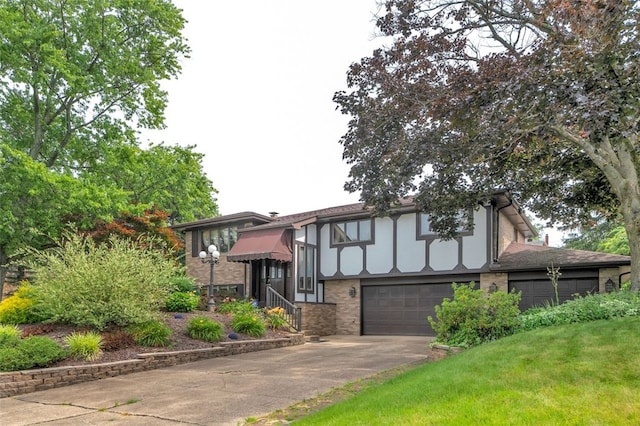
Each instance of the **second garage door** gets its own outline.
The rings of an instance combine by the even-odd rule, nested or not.
[[[362,286],[362,334],[369,335],[436,335],[426,318],[429,316],[435,317],[435,306],[440,304],[445,297],[452,298],[453,294],[451,281],[445,283],[423,284],[399,284]]]
[[[520,306],[520,310],[523,311],[534,306],[542,306],[555,303],[555,291],[549,277],[544,273],[511,273],[509,276],[509,291],[513,290],[522,292]],[[598,270],[567,270],[561,272],[558,282],[558,299],[560,303],[573,299],[576,294],[582,296],[598,292]]]

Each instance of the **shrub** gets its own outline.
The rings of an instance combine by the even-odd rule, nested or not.
[[[543,307],[535,307],[526,311],[519,316],[520,329],[526,330],[555,325],[583,322],[617,317],[636,316],[640,315],[640,293],[626,290],[620,290],[615,292],[604,294],[596,294],[584,296],[579,296],[560,305]]]
[[[35,368],[46,367],[52,363],[67,357],[67,352],[54,341],[48,337],[36,336],[23,339],[20,339],[13,345],[0,346],[0,371],[14,371]]]
[[[280,307],[274,307],[274,308],[266,310],[266,322],[268,326],[272,329],[279,329],[286,328],[288,325],[287,321],[285,317],[285,310]]]
[[[43,319],[39,316],[35,309],[35,296],[33,288],[26,282],[22,282],[15,293],[0,302],[0,323],[11,324],[25,324],[37,322]]]
[[[98,359],[102,353],[101,347],[102,339],[100,334],[93,332],[88,332],[78,333],[74,332],[64,338],[65,343],[69,346],[69,353],[71,357],[84,360],[91,361]]]
[[[198,316],[189,320],[187,328],[187,335],[192,338],[209,342],[216,342],[221,340],[224,333],[224,328],[222,324],[207,317],[203,316]]]
[[[161,322],[157,321],[149,321],[144,323],[138,324],[128,327],[127,331],[131,334],[138,345],[150,347],[163,347],[169,344],[172,331],[168,326]]]
[[[498,291],[491,293],[487,293],[480,289],[474,289],[475,283],[471,282],[467,284],[452,284],[454,292],[453,300],[445,298],[441,305],[435,307],[437,321],[430,316],[427,318],[437,335],[437,341],[449,345],[467,347],[475,345],[511,334],[517,330],[518,323],[520,293],[506,293]]]
[[[16,325],[12,325],[0,324],[0,346],[9,346],[14,344],[20,339],[21,335],[21,331]]]
[[[110,351],[115,351],[127,348],[135,345],[135,339],[131,334],[124,330],[110,330],[102,333],[102,349],[107,352]]]
[[[165,304],[167,311],[172,312],[190,312],[197,308],[198,304],[200,300],[200,296],[194,293],[186,292],[174,292],[167,297]]]
[[[217,305],[216,312],[224,314],[230,314],[253,313],[258,311],[251,301],[247,300],[238,300],[230,299],[227,301],[225,301]]]
[[[254,337],[262,337],[265,333],[265,325],[261,318],[256,315],[252,313],[239,313],[234,316],[231,322],[231,327],[235,332],[245,334]]]
[[[182,275],[176,277],[172,278],[171,283],[172,287],[172,291],[177,292],[182,292],[184,293],[189,292],[189,293],[197,291],[197,286],[192,278]]]
[[[51,321],[102,330],[109,325],[125,326],[154,319],[171,288],[171,278],[176,276],[177,267],[175,262],[164,257],[162,250],[154,250],[152,246],[141,248],[133,242],[113,237],[106,243],[96,245],[90,237],[67,234],[67,239],[59,247],[46,251],[30,251],[31,257],[29,264],[34,271],[36,279],[34,287],[37,304]]]

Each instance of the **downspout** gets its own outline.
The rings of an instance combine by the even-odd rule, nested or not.
[[[504,209],[513,205],[513,201],[510,197],[509,199],[509,203],[501,207],[497,208],[496,213],[496,226],[495,245],[495,249],[493,257],[493,261],[495,264],[498,260],[499,243],[500,219],[500,211]]]

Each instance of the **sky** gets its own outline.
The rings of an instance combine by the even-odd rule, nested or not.
[[[196,146],[195,151],[204,154],[203,169],[218,191],[217,200],[221,215],[253,210],[264,215],[273,210],[283,215],[359,202],[359,195],[346,192],[343,188],[350,167],[342,160],[341,136],[347,131],[348,117],[340,113],[332,99],[335,91],[346,90],[346,74],[351,64],[370,54],[379,41],[374,37],[376,0],[335,0],[311,1],[277,0],[211,1],[175,0],[187,22],[184,33],[192,50],[190,59],[183,60],[183,71],[178,79],[162,84],[169,94],[165,130],[143,132],[143,141]]]
[[[195,145],[195,151],[204,154],[203,169],[218,191],[217,199],[220,215],[251,211],[267,215],[270,211],[285,215],[359,202],[359,194],[350,194],[343,189],[350,168],[342,159],[342,147],[338,141],[347,131],[348,117],[340,113],[331,99],[336,91],[347,90],[346,75],[350,65],[371,53],[383,41],[375,36],[376,0],[325,0],[321,1],[277,0],[211,1],[173,0],[187,21],[184,33],[192,50],[189,58],[184,59],[180,78],[162,84],[168,95],[165,130],[143,131],[142,142]],[[551,245],[561,245],[561,236],[551,231]]]

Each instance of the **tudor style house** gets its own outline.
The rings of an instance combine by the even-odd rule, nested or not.
[[[220,262],[215,266],[214,283],[216,289],[236,292],[240,296],[254,299],[263,305],[272,305],[274,295],[299,313],[296,325],[299,330],[318,335],[344,334],[417,335],[434,334],[426,318],[434,315],[434,307],[453,294],[451,283],[475,282],[486,291],[522,291],[521,309],[555,300],[555,293],[548,274],[549,267],[560,268],[559,297],[562,302],[578,294],[610,291],[618,287],[630,270],[630,257],[552,247],[527,242],[536,236],[536,231],[508,192],[500,191],[480,202],[473,213],[473,225],[461,230],[455,239],[443,240],[430,229],[428,216],[418,211],[411,202],[405,201],[386,217],[373,217],[363,204],[354,204],[279,217],[275,212],[267,216],[250,211],[175,225],[173,229],[185,235],[187,273],[203,284],[209,283],[211,269],[199,259],[199,253],[213,243],[221,253]]]

